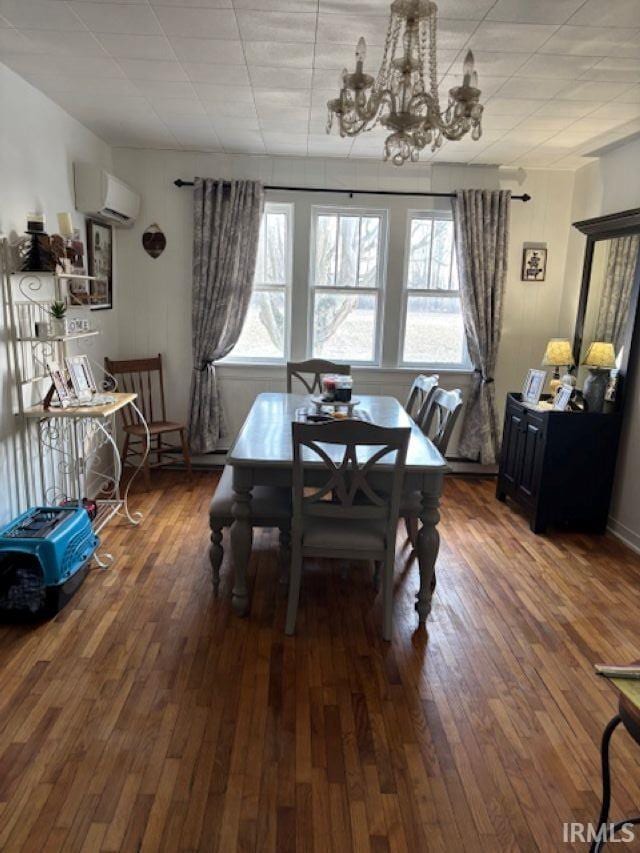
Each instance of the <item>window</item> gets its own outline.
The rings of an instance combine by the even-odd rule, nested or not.
[[[325,208],[313,208],[313,214],[310,281],[311,349],[313,356],[362,363],[378,363],[380,354],[380,320],[386,245],[386,215],[384,211]]]
[[[266,203],[260,230],[254,287],[245,322],[239,339],[230,356],[234,360],[238,359],[254,361],[281,361],[287,358],[289,347],[289,325],[292,257],[292,205],[286,204]]]
[[[426,365],[464,368],[469,365],[462,319],[452,220],[439,214],[412,213],[409,218],[408,249],[403,300],[403,332],[401,342],[401,363],[409,365]]]

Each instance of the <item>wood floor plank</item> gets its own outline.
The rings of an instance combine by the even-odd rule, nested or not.
[[[154,474],[152,490],[131,497],[147,518],[133,530],[122,519],[104,530],[104,545],[117,559],[112,569],[92,571],[76,595],[55,620],[35,626],[0,626],[0,848],[4,853],[158,851],[342,853],[458,853],[581,850],[583,845],[562,843],[563,822],[595,820],[599,805],[599,738],[616,705],[613,690],[593,674],[594,661],[624,662],[640,657],[637,626],[630,608],[640,585],[640,558],[611,537],[558,531],[534,537],[521,513],[494,500],[492,480],[447,478],[443,497],[437,593],[426,630],[417,630],[414,604],[418,578],[415,557],[401,532],[397,544],[393,643],[380,640],[381,609],[367,564],[310,560],[304,570],[296,637],[283,635],[286,593],[277,556],[277,531],[256,530],[249,574],[252,613],[244,621],[233,616],[228,553],[224,559],[218,598],[213,597],[208,559],[208,503],[218,477],[215,472],[196,473],[190,485],[178,471]],[[615,817],[640,810],[640,749],[621,731],[612,743]]]

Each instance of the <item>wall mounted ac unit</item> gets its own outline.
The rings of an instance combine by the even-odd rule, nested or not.
[[[127,227],[133,225],[140,209],[140,196],[123,182],[103,169],[90,163],[76,162],[74,166],[75,204],[77,210],[88,215],[97,217],[116,226]]]

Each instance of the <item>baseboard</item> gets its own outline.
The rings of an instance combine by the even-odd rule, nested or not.
[[[480,463],[461,458],[449,457],[447,460],[450,469],[450,473],[455,475],[472,476],[496,476],[498,472],[498,464],[484,465]]]
[[[631,549],[635,552],[640,554],[640,534],[632,530],[621,522],[609,516],[607,530]]]

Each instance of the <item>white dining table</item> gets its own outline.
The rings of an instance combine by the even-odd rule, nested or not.
[[[251,500],[253,487],[262,485],[291,487],[293,466],[292,425],[301,409],[311,407],[310,395],[265,392],[258,395],[227,457],[227,464],[232,466],[234,497],[232,508],[234,519],[231,529],[231,544],[234,572],[232,602],[234,611],[240,616],[247,615],[249,608],[247,572],[252,550]],[[404,492],[417,491],[421,493],[420,526],[416,548],[420,575],[420,584],[415,606],[420,623],[425,622],[431,609],[432,585],[439,548],[439,504],[444,476],[448,467],[445,459],[395,398],[386,396],[358,395],[358,408],[371,423],[387,427],[410,427],[411,431],[406,460]],[[393,474],[393,461],[388,460],[374,466],[373,475],[381,484]],[[318,468],[319,481],[326,478],[326,470],[321,464]],[[312,481],[314,464],[309,463],[309,476]]]

